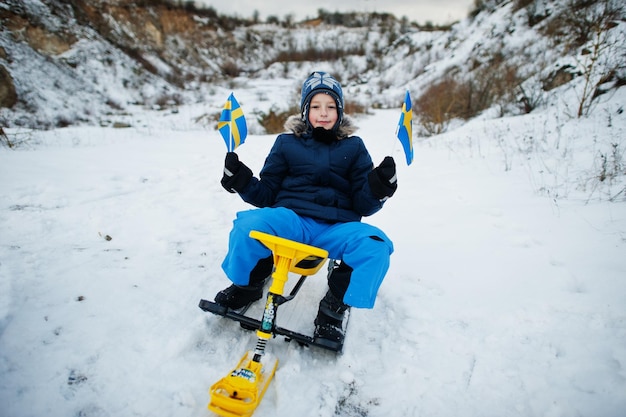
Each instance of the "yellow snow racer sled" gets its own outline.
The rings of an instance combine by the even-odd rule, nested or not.
[[[266,343],[275,335],[277,329],[275,325],[278,306],[293,298],[306,276],[315,274],[322,266],[329,253],[322,249],[257,231],[251,231],[250,237],[257,239],[272,251],[275,267],[261,320],[248,320],[244,322],[249,326],[255,326],[257,330],[257,343],[254,351],[248,351],[229,374],[211,386],[209,409],[220,416],[229,417],[250,417],[261,401],[275,373],[278,363],[277,359],[266,357],[264,361]],[[303,276],[289,296],[283,296],[284,287],[288,279],[289,271]],[[202,299],[199,306],[204,310],[230,317],[224,307],[221,312],[218,305]],[[285,334],[285,329],[280,329],[280,334]]]

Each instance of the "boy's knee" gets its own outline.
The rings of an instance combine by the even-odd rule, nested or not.
[[[389,256],[393,251],[393,243],[389,240],[380,236],[376,235],[371,235],[370,234],[369,239],[375,241],[375,246],[378,248],[387,247],[388,251]]]

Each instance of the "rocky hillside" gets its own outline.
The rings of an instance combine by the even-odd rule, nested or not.
[[[494,106],[500,114],[530,111],[549,102],[548,92],[564,85],[583,90],[577,104],[588,107],[593,98],[624,84],[626,55],[624,51],[624,6],[613,0],[523,1],[486,0],[477,2],[473,13],[465,20],[445,29],[421,28],[387,14],[326,14],[321,10],[319,18],[308,22],[273,21],[263,23],[218,15],[212,8],[197,8],[193,2],[106,0],[2,0],[0,7],[0,126],[44,129],[82,123],[107,125],[111,115],[123,113],[132,105],[160,108],[204,100],[216,85],[233,86],[249,80],[283,78],[299,80],[314,67],[329,70],[342,80],[353,99],[366,107],[397,106],[407,88],[411,90],[419,110],[424,134],[440,133],[451,121],[468,119]],[[279,107],[289,107],[290,103],[275,103]]]

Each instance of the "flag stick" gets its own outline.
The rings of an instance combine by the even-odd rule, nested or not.
[[[229,121],[230,139],[229,144],[228,151],[231,152],[234,150],[234,146],[233,127],[233,122],[232,117],[231,115],[231,120]]]

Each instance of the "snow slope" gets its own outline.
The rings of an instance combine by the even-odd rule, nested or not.
[[[255,416],[558,416],[620,417],[626,409],[626,214],[621,179],[590,185],[596,171],[586,156],[623,140],[626,118],[618,109],[625,97],[620,89],[592,117],[575,120],[556,117],[558,109],[510,118],[476,120],[446,134],[415,142],[415,162],[408,168],[394,134],[400,110],[379,110],[356,121],[376,164],[392,152],[399,166],[399,191],[378,214],[366,220],[384,229],[397,246],[374,310],[354,310],[343,356],[273,340],[268,349],[281,360],[274,380]],[[0,417],[80,416],[207,416],[208,387],[233,367],[244,352],[254,347],[255,336],[232,322],[202,312],[196,305],[228,284],[220,269],[234,213],[249,207],[219,185],[225,148],[217,131],[192,123],[206,109],[191,105],[174,114],[140,111],[131,115],[136,127],[124,129],[77,127],[47,131],[8,131],[31,138],[20,150],[0,149],[0,360]],[[285,319],[311,332],[317,302],[326,284],[322,273],[308,281],[292,307],[284,306]],[[252,134],[237,152],[257,174],[275,137]],[[243,111],[258,105],[250,91]],[[219,103],[226,99],[227,93],[211,98]]]

